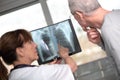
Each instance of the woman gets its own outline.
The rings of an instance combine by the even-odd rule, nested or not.
[[[2,56],[3,60],[8,64],[13,64],[14,66],[14,67],[11,71],[9,76],[9,80],[74,80],[74,78],[72,72],[74,72],[77,68],[77,66],[75,62],[68,54],[68,49],[61,46],[59,46],[59,52],[61,56],[64,60],[66,64],[54,64],[50,65],[46,64],[46,65],[35,66],[31,65],[32,62],[38,59],[37,46],[32,40],[32,38],[29,32],[23,29],[19,29],[17,30],[8,32],[3,35],[0,40],[0,49]]]

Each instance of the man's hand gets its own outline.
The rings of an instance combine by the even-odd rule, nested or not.
[[[101,36],[99,31],[95,28],[91,28],[87,30],[87,32],[86,30],[89,41],[93,42],[91,43],[99,44],[101,41]]]

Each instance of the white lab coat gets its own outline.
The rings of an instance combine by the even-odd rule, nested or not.
[[[12,71],[11,72],[9,76],[9,80],[74,80],[74,77],[70,68],[67,64],[55,64],[53,65],[43,65],[32,67],[26,67],[15,69]]]

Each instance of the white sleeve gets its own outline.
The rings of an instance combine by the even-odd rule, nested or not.
[[[72,72],[70,68],[67,64],[57,64],[59,65],[55,64],[57,65],[43,65],[41,66],[42,70],[43,71],[39,71],[42,73],[42,77],[46,78],[43,80],[74,80],[74,77]]]

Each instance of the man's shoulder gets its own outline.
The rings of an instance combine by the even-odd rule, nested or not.
[[[120,9],[114,9],[109,13],[112,14],[118,14],[119,13],[120,15]]]

